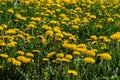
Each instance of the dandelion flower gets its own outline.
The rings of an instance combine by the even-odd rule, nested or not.
[[[71,62],[69,59],[63,58],[60,60],[63,62]]]
[[[29,57],[33,57],[35,56],[31,53],[26,53],[26,56]]]
[[[22,51],[17,51],[17,54],[22,55],[26,54]]]
[[[0,57],[5,58],[7,58],[10,57],[6,54],[0,54]]]
[[[79,51],[75,51],[74,50],[73,55],[80,55],[80,52]]]
[[[63,58],[64,57],[64,53],[57,53],[56,56],[58,58]]]
[[[95,56],[95,52],[92,50],[87,50],[86,54],[90,56]]]
[[[92,35],[89,37],[93,40],[97,40],[97,36],[96,35]]]
[[[12,61],[13,65],[18,66],[22,65],[21,64],[21,62],[17,60],[14,60]]]
[[[38,50],[34,50],[31,52],[36,53],[41,52]]]
[[[47,54],[47,57],[50,58],[57,53],[53,52],[51,52]]]
[[[12,62],[16,59],[14,58],[8,58],[7,60],[8,62]]]
[[[73,70],[68,70],[68,73],[74,75],[72,76],[77,76],[78,75],[77,71]]]
[[[104,53],[96,55],[101,57],[101,59],[107,60],[111,60],[112,58],[110,54],[108,53]]]
[[[84,61],[88,63],[92,63],[91,64],[95,63],[95,60],[92,58],[90,57],[86,57],[88,58],[84,58]]]
[[[50,59],[46,58],[43,58],[43,61],[48,61]]]
[[[65,56],[65,58],[70,60],[74,57],[70,54],[68,54]]]
[[[8,9],[9,14],[10,13],[14,13],[14,10],[12,9]]]

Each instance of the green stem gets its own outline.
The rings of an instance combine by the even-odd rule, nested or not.
[[[88,78],[88,76],[90,64],[87,65],[86,76],[86,80],[90,80]]]
[[[76,70],[79,72],[79,56],[75,59],[74,60],[74,65],[76,65],[75,67],[75,71]],[[81,77],[79,73],[78,73],[78,80],[81,80]]]
[[[107,76],[107,71],[106,66],[107,68],[107,62],[105,60],[104,65],[104,76]]]
[[[65,72],[67,79],[67,80],[71,80],[70,77],[70,75],[68,73],[69,68],[69,64],[64,64],[65,66]]]
[[[119,46],[119,42],[117,40],[116,44],[117,46],[117,50],[119,50],[120,49]]]

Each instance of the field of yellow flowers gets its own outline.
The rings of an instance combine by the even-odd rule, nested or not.
[[[119,0],[0,0],[0,80],[120,80],[120,5]]]

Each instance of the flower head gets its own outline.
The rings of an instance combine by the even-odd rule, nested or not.
[[[95,63],[95,60],[92,58],[90,57],[86,57],[88,58],[84,58],[84,61],[88,63],[92,63],[91,64]]]
[[[55,55],[57,56],[55,57],[59,58],[63,58],[64,57],[64,53],[59,53]]]
[[[17,51],[17,54],[22,55],[26,54],[22,51]]]
[[[68,54],[65,56],[65,58],[70,60],[74,57],[70,54]]]
[[[26,53],[26,56],[29,57],[33,57],[35,56],[31,53]]]
[[[0,54],[0,57],[5,58],[7,58],[10,57],[6,54]]]
[[[73,70],[68,70],[68,73],[74,75],[72,76],[77,76],[78,75],[77,71]]]
[[[108,53],[104,53],[96,55],[101,57],[101,59],[107,60],[111,60],[112,58],[110,54]]]

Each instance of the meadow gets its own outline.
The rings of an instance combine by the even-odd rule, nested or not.
[[[120,5],[119,0],[0,0],[0,80],[120,80]]]

